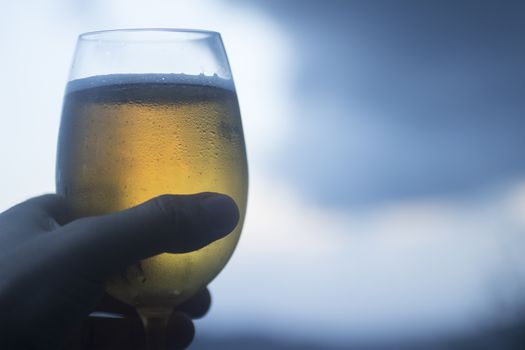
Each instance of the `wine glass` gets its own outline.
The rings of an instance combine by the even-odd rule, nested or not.
[[[168,29],[128,29],[85,33],[79,36],[65,94],[58,146],[56,181],[57,192],[65,196],[80,216],[100,215],[129,208],[161,194],[188,194],[202,192],[218,192],[232,196],[240,210],[241,219],[234,231],[227,236],[197,251],[181,254],[166,253],[141,261],[111,278],[106,287],[109,294],[135,307],[144,322],[150,348],[159,350],[165,346],[162,331],[173,308],[209,283],[227,263],[238,241],[246,208],[248,179],[246,155],[240,114],[233,80],[220,34],[212,31]]]

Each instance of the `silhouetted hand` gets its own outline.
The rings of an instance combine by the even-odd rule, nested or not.
[[[158,197],[133,208],[107,215],[75,219],[64,198],[56,195],[46,195],[28,200],[0,214],[0,349],[56,349],[62,347],[69,330],[77,328],[89,313],[93,311],[104,294],[104,284],[109,276],[140,260],[163,252],[182,253],[196,250],[228,234],[236,226],[239,216],[238,209],[233,200],[227,196],[209,193],[181,196],[167,195]],[[205,313],[209,300],[209,294],[202,291],[200,302],[181,306],[181,310],[202,309],[200,313]],[[181,323],[173,328],[180,328],[185,321],[192,328],[189,318],[179,317],[177,312],[169,323]],[[188,344],[192,339],[183,333]]]
[[[91,317],[85,318],[81,325],[70,332],[66,345],[66,349],[77,350],[113,350],[117,349],[136,350],[142,350],[146,349],[145,333],[139,316],[134,308],[116,300],[105,293],[95,310],[102,311],[111,315],[116,315],[120,317]],[[167,338],[169,345],[168,349],[182,349],[188,346],[194,338],[195,330],[191,318],[199,318],[205,315],[210,305],[211,299],[209,291],[205,289],[174,309],[167,326]]]

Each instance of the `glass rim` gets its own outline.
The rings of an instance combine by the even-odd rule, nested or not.
[[[78,39],[80,40],[107,41],[126,41],[155,42],[169,40],[185,40],[183,41],[200,40],[215,37],[220,37],[220,33],[216,31],[197,29],[173,28],[125,28],[121,29],[113,29],[93,31],[86,32],[79,34]],[[146,38],[142,35],[147,33],[157,34],[157,37],[153,36]],[[170,35],[170,38],[166,38],[165,35]],[[184,36],[178,38],[175,36]]]

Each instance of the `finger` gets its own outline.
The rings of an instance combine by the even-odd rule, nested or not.
[[[116,299],[106,293],[104,294],[95,307],[94,312],[99,313],[106,313],[118,315],[122,315],[128,317],[132,316],[134,317],[138,317],[138,315],[135,308]]]
[[[77,220],[62,228],[63,232],[60,240],[55,240],[59,250],[67,252],[68,260],[74,257],[91,270],[111,272],[116,268],[122,268],[143,259],[163,252],[182,253],[197,250],[225,236],[236,227],[239,217],[239,212],[234,200],[227,196],[211,193],[202,193],[194,195],[165,195],[157,197],[138,206],[113,214]]]
[[[38,228],[49,231],[54,229],[61,225],[65,224],[73,219],[72,212],[64,197],[54,194],[48,194],[36,197],[27,200],[5,211],[1,216],[2,224],[10,225],[14,225],[18,228],[29,227],[34,228]]]
[[[186,301],[182,304],[176,307],[175,311],[186,313],[190,317],[194,319],[202,318],[208,311],[211,305],[211,295],[208,289],[205,288]]]
[[[192,341],[194,337],[195,333],[195,329],[192,321],[186,314],[178,312],[173,312],[168,322],[167,327],[167,337],[168,349],[172,350],[179,349],[184,349],[188,347]]]
[[[146,348],[145,333],[140,318],[137,316],[133,317],[117,318],[87,317],[80,326],[74,329],[66,335],[66,344],[65,349],[71,350],[90,349],[108,350],[112,349],[141,350]]]

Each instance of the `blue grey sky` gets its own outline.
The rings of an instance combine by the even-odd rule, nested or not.
[[[290,179],[305,192],[326,204],[359,205],[407,198],[471,193],[515,179],[525,173],[525,71],[523,67],[525,55],[525,3],[518,1],[328,1],[290,1],[255,1],[250,4],[270,14],[289,32],[296,52],[294,60],[294,102],[299,109],[288,143],[276,158],[276,168],[284,168]]]

